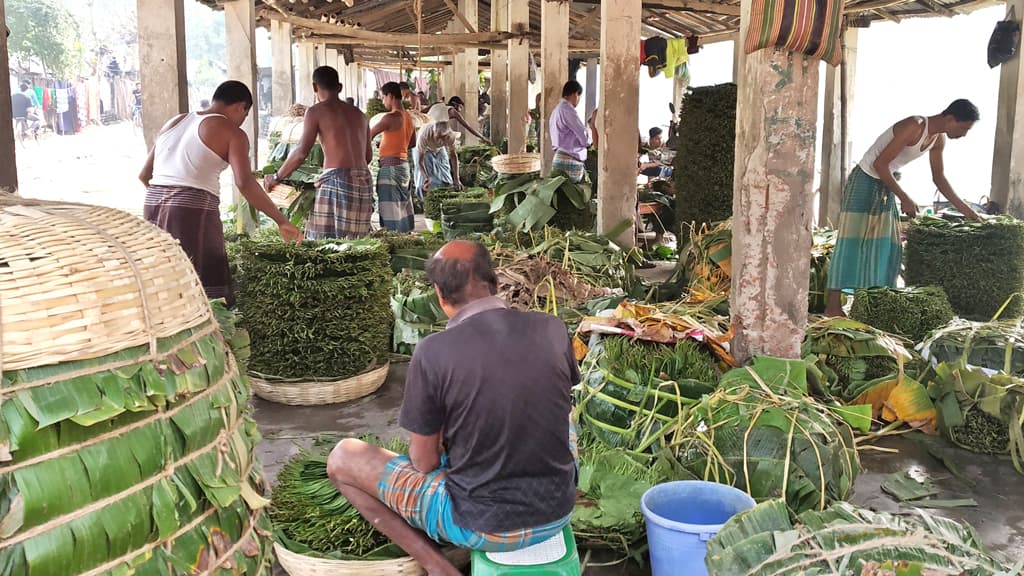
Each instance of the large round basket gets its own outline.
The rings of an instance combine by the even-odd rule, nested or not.
[[[540,155],[536,153],[513,153],[495,156],[490,160],[492,168],[497,172],[503,174],[524,174],[541,171],[541,162]]]
[[[336,381],[272,379],[259,374],[250,373],[249,377],[252,390],[257,396],[270,401],[288,405],[311,406],[345,402],[364,397],[378,390],[387,378],[389,363],[381,367],[373,369],[353,377]]]
[[[281,565],[290,576],[421,576],[426,573],[419,563],[410,557],[377,561],[348,561],[316,558],[292,552],[275,542],[274,550]],[[451,548],[445,552],[452,563],[458,567],[462,567],[469,563],[470,551],[457,548]]]

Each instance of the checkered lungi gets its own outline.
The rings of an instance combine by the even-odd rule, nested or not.
[[[370,231],[370,223],[373,211],[373,193],[372,178],[369,170],[364,168],[350,169],[335,168],[323,172],[316,181],[317,194],[311,214],[306,224],[305,237],[312,240],[334,238],[356,238],[366,236]]]
[[[378,173],[376,186],[378,201],[378,210],[380,217],[380,223],[383,228],[398,232],[412,232],[415,226],[411,187],[411,176],[408,161],[404,159],[387,157],[380,159],[380,168]]]
[[[585,173],[585,164],[564,151],[559,150],[555,152],[551,168],[552,173],[560,171],[565,173],[573,183],[578,183],[583,180]]]

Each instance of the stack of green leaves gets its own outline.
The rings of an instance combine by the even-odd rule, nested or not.
[[[898,377],[902,363],[912,360],[911,354],[897,338],[858,321],[842,318],[827,318],[809,325],[802,347],[803,357],[811,359],[825,376],[827,392],[845,402],[853,402],[874,387]]]
[[[851,312],[851,318],[883,331],[902,336],[913,342],[920,342],[932,331],[949,323],[954,317],[953,311],[943,290],[937,287],[894,289],[882,287],[857,290]]]
[[[424,270],[426,262],[444,243],[443,237],[428,233],[400,233],[382,229],[372,233],[371,237],[378,239],[385,244],[390,255],[392,271],[397,274],[404,270]]]
[[[608,238],[615,238],[620,231],[610,230],[607,236],[591,233],[576,231],[563,232],[554,228],[546,227],[540,232],[518,237],[520,249],[530,255],[543,255],[553,262],[560,264],[585,282],[593,286],[624,289],[628,292],[635,284],[634,268],[642,262],[641,252],[635,248],[623,249]]]
[[[419,342],[428,335],[443,330],[448,319],[440,305],[436,292],[427,284],[425,273],[406,270],[395,275],[391,303],[395,323],[392,341],[392,351],[401,354],[411,355]]]
[[[455,197],[442,202],[441,209],[441,229],[443,237],[447,241],[456,239],[488,234],[493,230],[494,225],[493,218],[489,211],[490,205],[486,199]]]
[[[904,279],[909,286],[939,286],[944,290],[953,309],[959,316],[973,320],[991,320],[1010,299],[1002,313],[1001,318],[1017,318],[1024,315],[1024,299],[1018,294],[1024,290],[1024,223],[1009,216],[998,216],[979,222],[957,222],[930,216],[922,216],[914,221],[907,232]]]
[[[902,517],[884,513],[876,513],[841,501],[822,511],[809,511],[792,515],[783,500],[772,500],[732,517],[707,544],[706,565],[711,576],[732,576],[740,574],[757,574],[761,576],[786,576],[797,574],[812,576],[857,576],[869,574],[894,574],[904,576],[927,574],[970,574],[976,576],[1004,576],[1016,572],[987,553],[978,536],[971,527],[951,520],[922,513],[919,518]]]
[[[678,152],[675,157],[673,177],[676,194],[677,220],[681,225],[695,223],[697,227],[730,218],[732,214],[734,160],[735,150],[737,89],[735,84],[727,83],[714,86],[690,88],[682,101],[678,126]]]
[[[933,363],[965,361],[969,365],[995,370],[1018,377],[1024,377],[1024,329],[1018,321],[976,322],[957,319],[947,325],[931,333],[919,347],[923,358]]]
[[[670,345],[634,340],[619,336],[603,337],[592,346],[583,362],[582,377],[577,403],[581,427],[608,446],[640,451],[658,450],[668,443],[675,428],[686,416],[688,408],[704,395],[713,391],[718,379],[713,357],[697,343],[687,339]]]
[[[327,474],[327,456],[323,453],[303,452],[291,460],[282,468],[272,493],[270,515],[274,521],[275,539],[289,551],[309,556],[339,560],[385,560],[403,557],[408,555],[365,520],[331,482]],[[403,454],[408,450],[407,444],[400,440],[394,439],[382,445],[392,452]],[[368,437],[363,439],[375,444],[382,444],[378,439]]]
[[[571,182],[564,174],[542,179],[533,174],[526,174],[508,180],[495,188],[494,198],[490,207],[490,213],[502,213],[513,231],[539,231],[548,225],[564,230],[577,230],[589,231],[593,228],[596,216],[592,203],[591,185],[586,182],[578,184]]]
[[[210,300],[211,308],[218,323],[224,340],[229,346],[239,364],[244,372],[248,359],[251,355],[251,340],[247,330],[241,326],[239,314],[232,310],[228,309],[224,299]]]
[[[392,275],[388,250],[379,240],[365,239],[355,241],[335,240],[287,244],[282,241],[264,242],[242,241],[239,247],[236,281],[238,306],[252,339],[250,370],[268,379],[345,379],[384,364],[388,353],[392,322],[390,299]]]
[[[812,245],[809,290],[809,304],[808,311],[813,314],[821,314],[826,310],[828,289],[827,285],[828,273],[838,234],[838,230],[826,229],[815,229],[812,234]]]
[[[267,503],[261,496],[261,471],[252,451],[259,438],[255,424],[248,416],[249,390],[213,318],[156,341],[154,355],[148,345],[128,347],[109,355],[45,366],[4,370],[0,383],[5,393],[0,429],[0,573],[24,575],[95,574],[190,574],[200,570],[211,575],[270,574],[271,551],[258,534],[269,529],[269,520],[257,510]]]
[[[748,367],[735,369],[723,375],[717,390],[695,405],[675,432],[672,446],[682,465],[699,478],[736,486],[760,501],[773,498],[784,498],[788,506],[797,511],[824,509],[831,502],[848,499],[860,468],[852,431],[846,420],[854,422],[864,419],[864,415],[842,408],[823,405],[808,395],[807,366],[803,361],[759,357]]]
[[[462,191],[458,191],[450,188],[431,188],[426,193],[424,201],[424,217],[440,223],[441,217],[441,207],[444,202],[455,198],[478,199],[483,199],[488,197],[488,191],[484,188],[468,188]]]
[[[367,101],[365,115],[369,120],[378,114],[385,112],[388,110],[380,98],[371,98]]]
[[[496,174],[489,160],[498,154],[498,149],[490,145],[474,145],[472,146],[464,146],[458,150],[459,176],[460,182],[466,187],[488,187]]]

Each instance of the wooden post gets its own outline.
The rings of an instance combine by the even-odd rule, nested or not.
[[[549,173],[554,154],[550,142],[550,135],[546,127],[551,114],[561,99],[562,86],[568,79],[569,2],[563,0],[541,0],[541,18],[542,70],[543,74],[542,91],[542,108],[539,135],[539,141],[542,163],[542,176]]]
[[[286,114],[288,109],[294,102],[294,71],[292,59],[292,25],[275,20],[271,20],[272,79],[272,111],[275,116],[280,116]]]
[[[137,21],[139,44],[139,53],[143,106],[143,132],[147,148],[151,148],[160,129],[172,117],[189,110],[185,44],[184,9],[183,0],[170,0],[166,2],[153,2],[149,0],[137,0]]]
[[[597,106],[598,76],[598,58],[591,58],[586,61],[586,93],[585,118],[589,119]]]
[[[509,40],[508,56],[509,78],[509,129],[508,133],[509,143],[508,152],[516,153],[525,151],[527,140],[526,135],[527,126],[524,120],[529,111],[528,92],[529,40],[525,39]],[[508,0],[510,30],[514,33],[529,30],[529,0]]]
[[[1024,103],[1020,102],[1024,80],[1024,57],[1020,53],[1020,48],[1018,44],[1018,55],[1001,65],[998,108],[995,120],[996,129],[993,158],[990,198],[1007,212],[1018,218],[1024,218],[1024,135]],[[1024,0],[1008,0],[1007,11],[1013,10],[1018,20],[1024,15]]]
[[[843,35],[844,51],[844,61],[842,66],[834,67],[826,65],[823,123],[820,191],[817,226],[838,226],[838,222],[846,176],[850,172],[849,159],[845,157],[848,137],[843,125],[848,126],[851,112],[853,81],[856,66],[857,28],[848,28]],[[845,94],[843,89],[845,81]]]
[[[10,76],[7,72],[0,75],[0,191],[17,191],[18,187],[16,156],[16,146],[12,112],[12,103],[11,99],[12,89],[21,88],[10,86]],[[0,70],[9,70],[9,56],[6,38],[0,38]],[[0,23],[6,22],[4,3],[0,1]]]
[[[745,56],[743,46],[743,35],[738,35],[736,39],[733,42],[733,82],[738,85],[740,80],[740,71],[742,67],[742,63]]]
[[[479,50],[474,48],[457,51],[455,58],[455,94],[461,97],[465,103],[463,114],[465,121],[475,128],[479,128]],[[478,26],[479,21],[478,0],[458,0],[458,11],[472,24]],[[456,33],[472,32],[457,18],[455,24]],[[465,136],[465,143],[470,145],[478,142],[477,138],[467,132]]]
[[[321,66],[328,65],[326,43],[315,43],[315,65],[314,69]]]
[[[300,42],[298,45],[298,67],[296,72],[297,94],[297,98],[298,102],[306,106],[312,106],[315,102],[315,97],[312,86],[312,73],[315,67],[315,46],[308,42]]]
[[[731,351],[741,363],[759,355],[799,359],[808,314],[809,252],[811,244],[812,190],[815,162],[815,132],[819,61],[805,59],[802,55],[770,50],[762,50],[743,58],[738,93],[732,240],[732,283],[730,306],[735,334]],[[742,0],[741,39],[748,24],[752,0]]]
[[[601,93],[603,105],[598,110],[599,171],[598,178],[598,232],[604,234],[626,221],[632,224],[615,239],[621,246],[635,246],[635,223],[637,208],[636,176],[637,172],[637,140],[639,93],[639,74],[637,50],[640,40],[642,0],[604,0],[601,4]]]
[[[329,66],[338,70],[337,66],[338,64],[338,50],[334,49],[326,49],[326,59],[324,65]],[[339,72],[339,82],[340,80],[340,70]]]
[[[508,136],[508,99],[509,95],[508,78],[508,51],[504,49],[491,49],[491,84],[490,95],[491,103],[490,107],[491,141],[496,145],[500,145],[501,141]],[[491,0],[491,31],[508,31],[508,6],[509,0]]]
[[[250,156],[252,167],[257,169],[259,132],[258,125],[258,112],[260,108],[258,100],[258,75],[255,52],[255,0],[231,0],[224,3],[225,17],[225,35],[227,54],[228,77],[242,82],[250,88],[254,100],[251,112],[242,126],[250,141]]]

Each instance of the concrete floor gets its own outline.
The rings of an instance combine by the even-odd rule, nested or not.
[[[864,470],[857,479],[854,503],[880,511],[915,514],[914,509],[897,503],[881,491],[880,486],[887,474],[907,470],[927,475],[941,491],[937,498],[975,498],[978,507],[931,511],[937,514],[966,521],[973,525],[991,551],[1009,561],[1024,561],[1024,492],[1020,488],[1024,480],[1006,459],[979,455],[960,450],[940,438],[915,435],[885,439],[878,445],[899,450],[897,454],[863,450],[860,456]],[[279,405],[254,397],[255,416],[264,439],[257,449],[271,485],[282,465],[302,447],[309,447],[317,437],[325,434],[350,435],[372,433],[388,438],[403,434],[397,423],[405,383],[407,363],[392,363],[387,381],[376,394],[347,404],[317,407],[295,407]],[[586,569],[586,576],[629,576],[648,573],[634,565]],[[959,473],[959,478],[931,453],[953,462]],[[596,555],[590,561],[597,563],[603,559]]]

